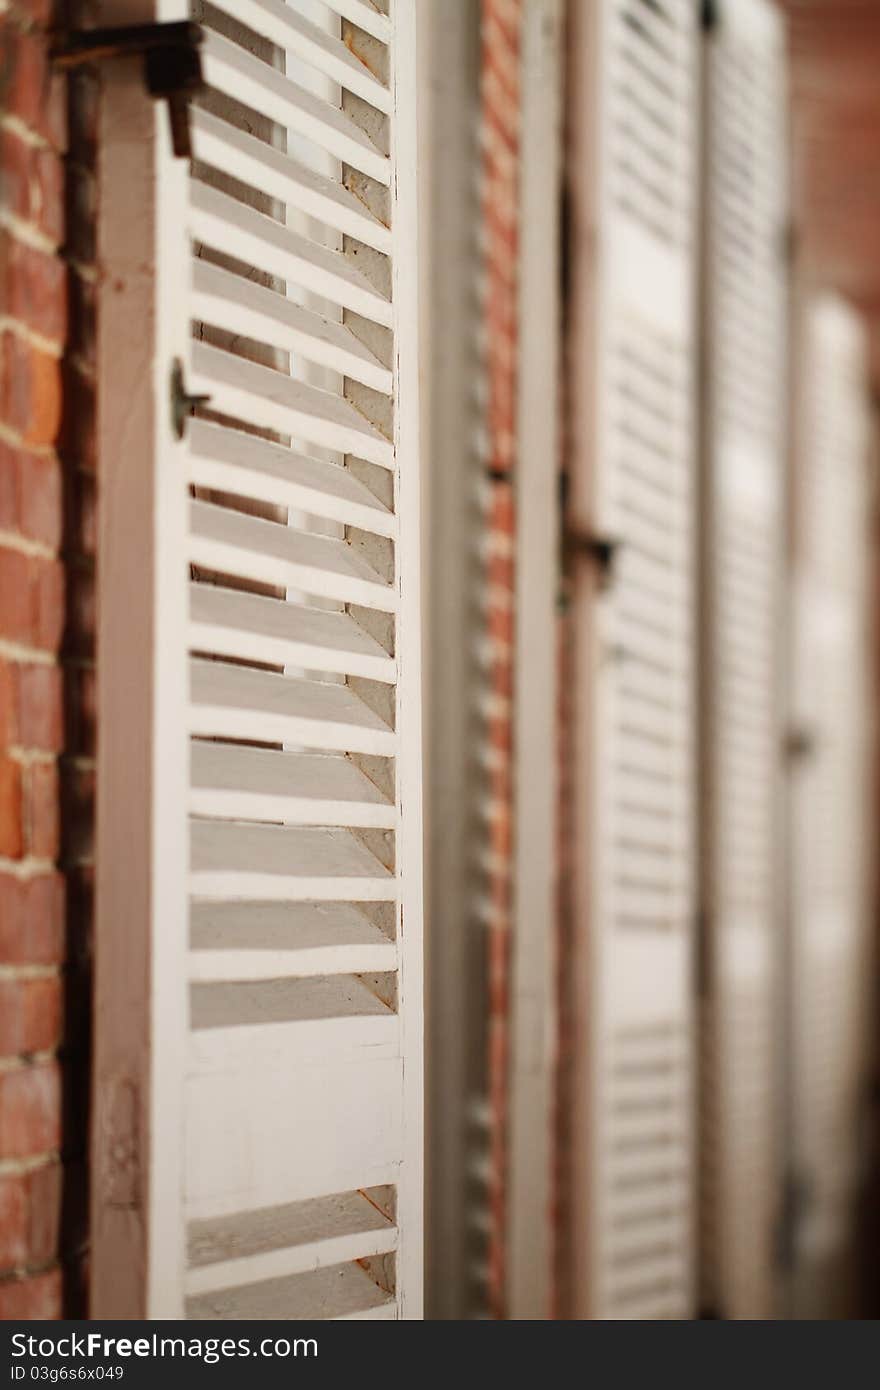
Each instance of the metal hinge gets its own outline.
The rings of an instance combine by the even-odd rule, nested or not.
[[[185,388],[183,366],[180,358],[174,358],[172,365],[170,379],[170,397],[172,425],[176,439],[183,439],[186,427],[186,423],[194,408],[207,405],[212,398],[208,394],[189,394]]]
[[[191,20],[88,30],[56,40],[50,48],[50,60],[59,69],[69,69],[91,63],[142,55],[145,86],[152,97],[167,101],[172,142],[175,156],[189,158],[192,154],[188,114],[190,97],[204,86],[199,47],[202,42],[202,27]]]
[[[604,588],[613,583],[615,562],[622,543],[616,538],[599,532],[582,530],[568,521],[569,505],[569,481],[567,473],[561,473],[559,481],[559,496],[561,519],[560,535],[561,533],[563,573],[567,571],[572,558],[580,557],[591,560],[599,571],[600,585]]]

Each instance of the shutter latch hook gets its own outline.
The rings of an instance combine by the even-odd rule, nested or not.
[[[49,57],[56,68],[67,69],[110,59],[142,55],[145,86],[150,95],[168,103],[172,143],[175,156],[189,158],[192,154],[188,113],[190,97],[204,86],[199,49],[202,41],[202,26],[190,20],[109,28],[95,28],[68,35],[53,42]]]
[[[186,423],[194,408],[207,405],[212,398],[208,394],[189,394],[185,388],[183,366],[180,358],[175,358],[172,364],[170,383],[170,397],[172,425],[176,439],[183,439],[186,427]]]

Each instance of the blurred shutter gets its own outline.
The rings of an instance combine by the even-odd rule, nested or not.
[[[797,1316],[854,1316],[853,1287],[859,1128],[866,1084],[866,1015],[869,985],[867,872],[870,849],[870,735],[868,713],[867,559],[871,500],[868,481],[869,413],[866,334],[857,315],[842,302],[829,298],[806,303],[800,333],[796,494],[794,717],[803,751],[793,766],[792,900],[794,1172],[803,1201],[797,1230],[795,1299]]]
[[[704,1182],[702,1299],[706,1307],[724,1318],[773,1316],[773,1245],[778,1217],[779,999],[776,989],[780,913],[781,579],[784,560],[785,264],[785,39],[780,15],[766,0],[724,0],[708,39],[706,65],[706,259],[704,337],[707,353],[703,535],[704,663],[703,847],[706,967],[703,999],[702,1156]]]
[[[156,464],[180,491],[170,513],[178,535],[156,520],[157,562],[172,586],[157,607],[155,647],[171,666],[189,652],[188,697],[163,708],[168,740],[153,754],[159,782],[189,753],[189,802],[168,800],[155,837],[190,838],[189,911],[175,901],[154,925],[154,1030],[180,1041],[154,1060],[148,1228],[152,1278],[148,1314],[197,1318],[391,1318],[421,1316],[421,904],[418,357],[416,329],[415,3],[356,0],[220,0],[194,13],[205,24],[204,66],[208,89],[191,112],[194,161],[188,179],[178,162],[160,156],[157,291],[163,318],[189,321],[178,346],[186,391],[211,397]],[[163,169],[184,184],[178,206],[164,199]],[[158,390],[166,392],[172,358],[157,360]]]
[[[602,1318],[688,1317],[692,1312],[693,1100],[692,934],[694,917],[694,360],[693,305],[697,7],[688,0],[605,0],[592,8],[595,29],[583,39],[586,70],[577,85],[594,94],[594,110],[580,114],[593,146],[575,155],[587,183],[575,212],[592,233],[585,241],[587,286],[576,312],[587,314],[573,391],[591,390],[577,438],[570,515],[575,552],[585,532],[613,543],[610,582],[597,586],[587,558],[574,559],[575,621],[579,638],[590,633],[580,664],[580,718],[592,718],[591,735],[582,750],[578,794],[590,850],[579,893],[580,929],[586,940],[583,988],[574,1005],[587,1032],[581,1086],[586,1112],[581,1126],[586,1204],[579,1226],[583,1266],[575,1287],[585,1315]]]

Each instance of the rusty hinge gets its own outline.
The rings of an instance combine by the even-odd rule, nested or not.
[[[173,149],[176,156],[188,158],[192,155],[188,113],[190,97],[203,86],[200,47],[202,40],[202,27],[191,20],[110,28],[95,28],[55,39],[50,49],[51,62],[58,68],[67,69],[117,58],[142,56],[145,86],[152,97],[167,101]]]

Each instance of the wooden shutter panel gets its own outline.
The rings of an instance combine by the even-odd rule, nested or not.
[[[146,875],[161,886],[148,921],[152,997],[143,1145],[147,1278],[140,1315],[200,1318],[421,1316],[421,889],[418,450],[415,169],[415,4],[352,0],[222,0],[204,11],[206,92],[192,112],[193,166],[169,158],[164,124],[156,127],[155,368],[153,668],[149,671],[156,717],[144,720],[154,783]],[[188,393],[210,397],[175,443],[165,401],[175,355]],[[98,1142],[119,1126],[112,1084],[99,1078]],[[112,803],[104,821],[105,881],[116,834]],[[104,579],[107,605],[127,559],[116,553]],[[95,1258],[112,1276],[113,1236],[106,1232]],[[98,1227],[118,1229],[103,1188]],[[99,1034],[99,1074],[113,1066]],[[105,882],[103,901],[118,900],[119,886]],[[112,1303],[107,1273],[98,1282]]]
[[[694,912],[694,700],[693,199],[695,179],[695,6],[684,0],[602,0],[576,39],[575,201],[583,279],[578,281],[572,393],[583,405],[575,420],[571,524],[573,528],[575,624],[580,645],[576,722],[589,721],[578,762],[576,807],[579,870],[578,910],[583,953],[575,1008],[582,1021],[575,1185],[584,1184],[573,1282],[581,1313],[593,1317],[686,1317],[691,1313],[692,1087],[691,935]],[[581,544],[590,534],[614,543],[613,574],[603,587]]]
[[[859,1129],[867,1082],[866,993],[869,979],[867,869],[870,854],[867,581],[869,522],[867,340],[858,316],[842,302],[829,297],[807,303],[801,312],[795,481],[794,727],[803,749],[792,768],[791,927],[793,1046],[791,1065],[794,1110],[793,1175],[803,1199],[795,1246],[795,1316],[854,1316],[853,1289]]]
[[[706,54],[706,261],[704,329],[707,357],[702,529],[704,658],[703,847],[706,969],[702,1005],[703,1305],[723,1318],[773,1316],[773,1270],[778,1204],[779,1027],[776,966],[779,946],[781,613],[780,602],[784,545],[785,277],[784,273],[785,105],[784,31],[777,10],[762,0],[718,4]]]

